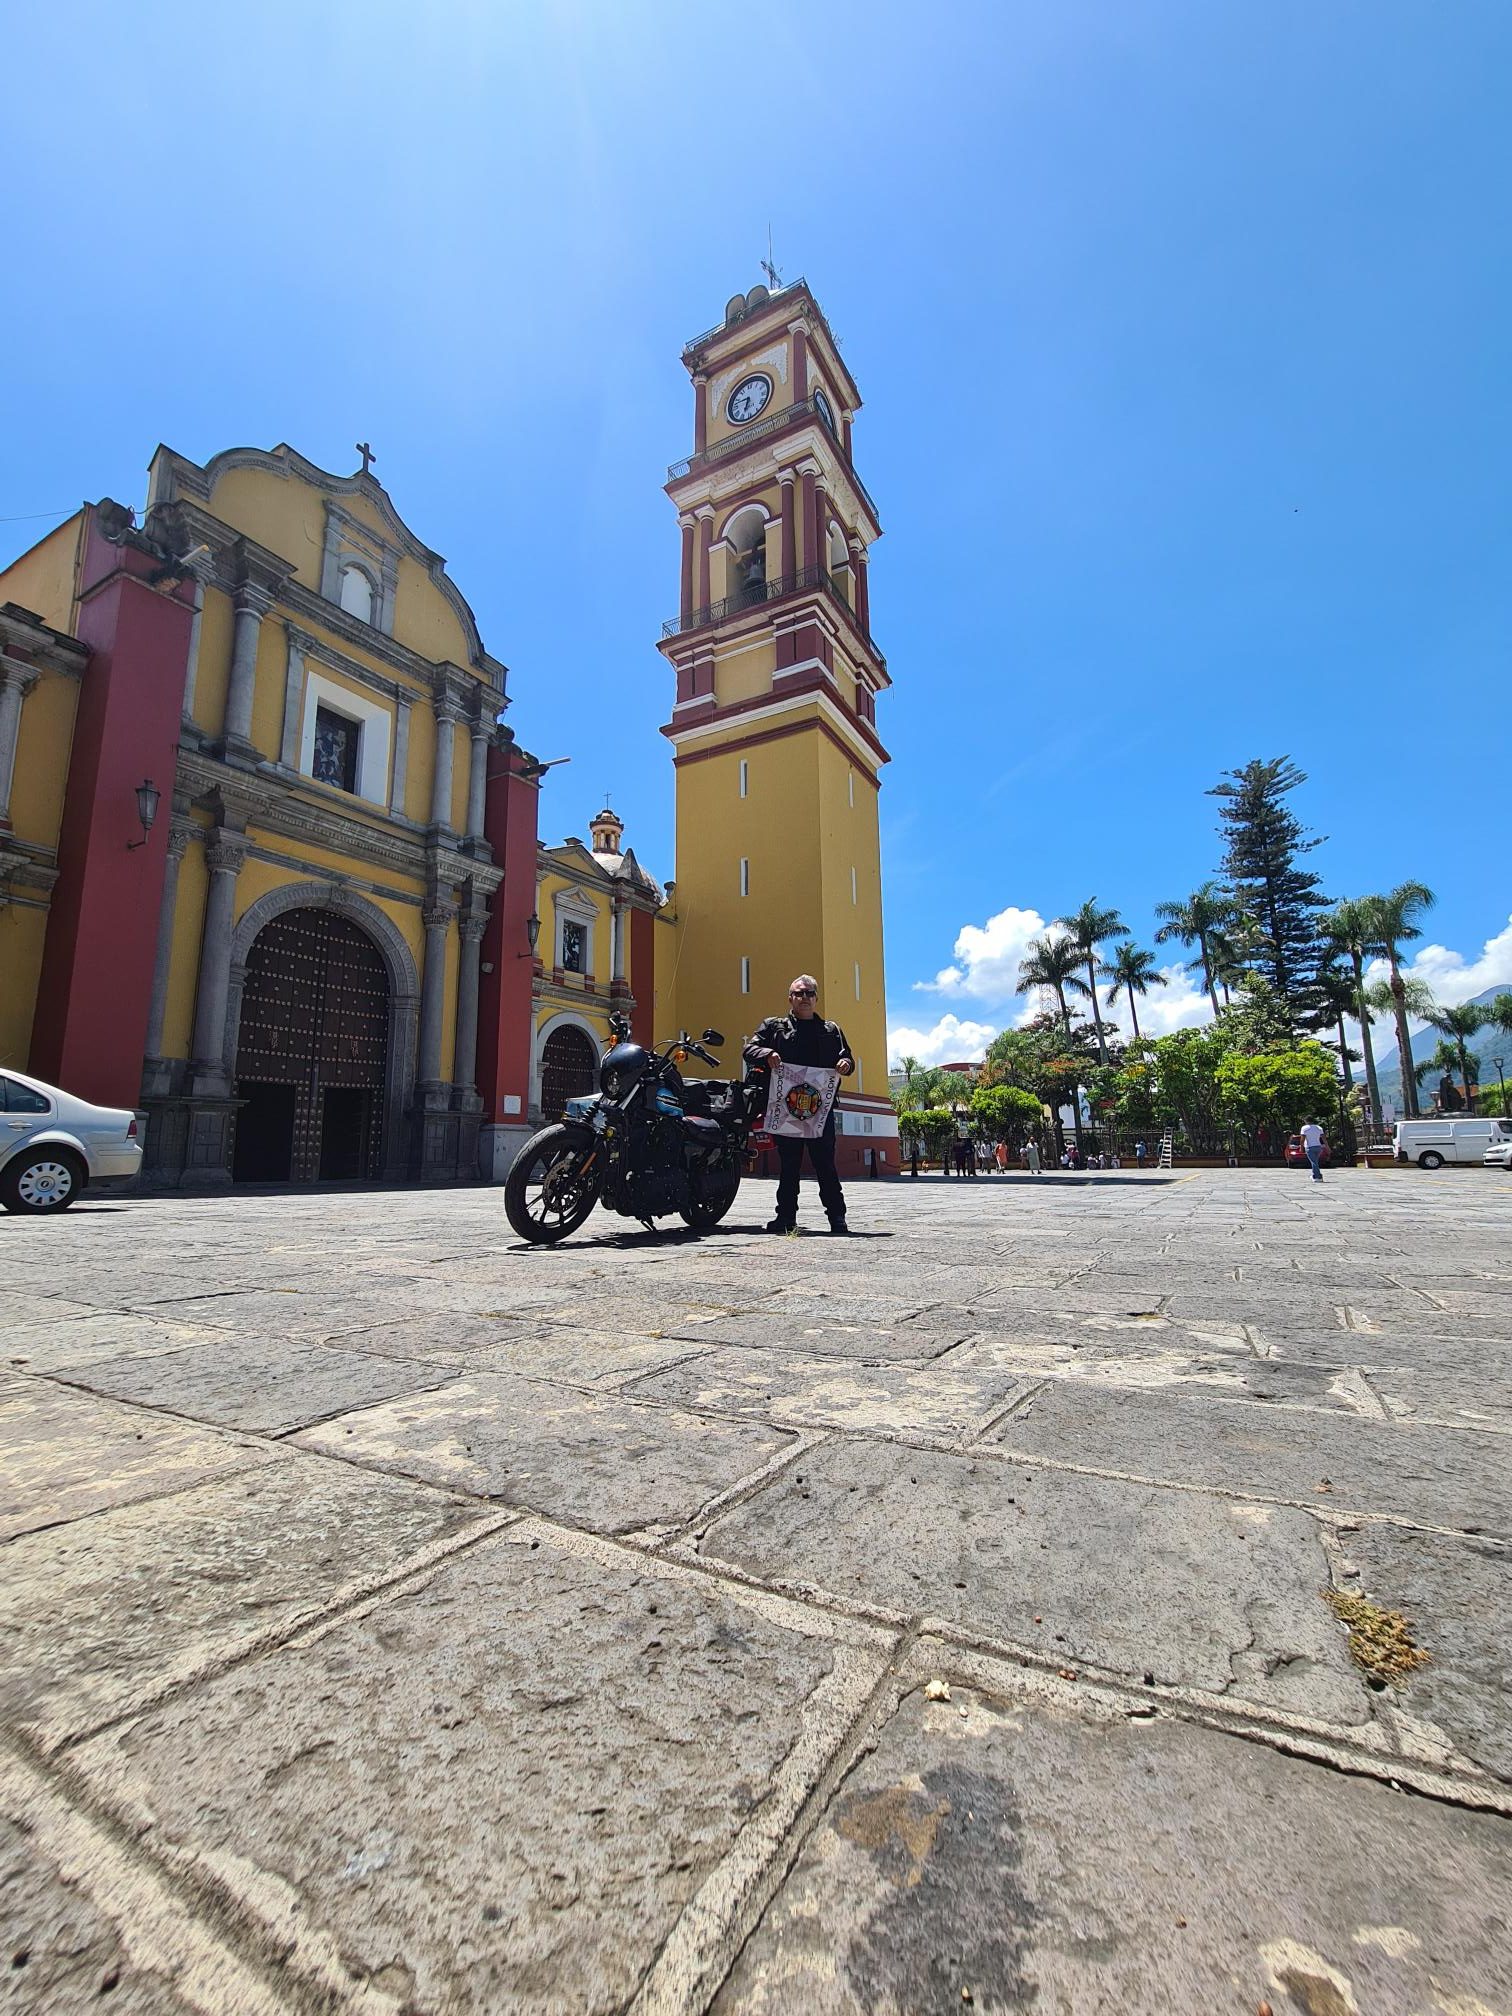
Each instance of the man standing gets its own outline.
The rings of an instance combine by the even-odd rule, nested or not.
[[[1313,1182],[1322,1182],[1321,1161],[1325,1138],[1323,1130],[1319,1124],[1310,1119],[1300,1130],[1301,1142],[1311,1169]]]
[[[789,989],[789,1015],[767,1018],[744,1048],[745,1062],[767,1072],[774,1061],[836,1070],[842,1078],[852,1074],[855,1066],[848,1042],[837,1024],[823,1020],[817,1013],[818,982],[807,973],[794,978]],[[835,1169],[835,1116],[832,1108],[821,1135],[808,1140],[775,1134],[780,1167],[775,1217],[765,1229],[776,1234],[795,1230],[803,1152],[806,1146],[832,1234],[847,1233],[845,1197]]]

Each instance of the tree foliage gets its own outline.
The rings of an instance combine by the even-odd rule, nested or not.
[[[1234,909],[1249,927],[1251,938],[1245,962],[1264,977],[1286,1005],[1293,1025],[1300,1030],[1314,1026],[1323,1007],[1315,984],[1323,950],[1322,916],[1331,902],[1322,892],[1321,877],[1301,864],[1322,840],[1308,833],[1286,802],[1290,793],[1306,782],[1306,775],[1287,757],[1265,761],[1255,759],[1224,777],[1208,794],[1220,798],[1220,832],[1224,843],[1223,870]]]

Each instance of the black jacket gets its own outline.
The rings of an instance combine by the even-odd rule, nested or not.
[[[785,1062],[818,1067],[836,1068],[842,1056],[855,1058],[843,1031],[836,1023],[823,1020],[816,1015],[804,1023],[790,1015],[766,1018],[745,1046],[743,1054],[746,1064],[765,1069],[765,1061],[754,1054],[770,1048]]]

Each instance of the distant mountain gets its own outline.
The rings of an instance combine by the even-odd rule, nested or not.
[[[1371,1025],[1381,1099],[1398,1108],[1402,1106],[1400,1069],[1398,1065],[1394,1021],[1378,1014]],[[1467,1044],[1467,1052],[1479,1061],[1481,1083],[1495,1083],[1496,1076],[1492,1055],[1503,1055],[1512,1073],[1512,1033],[1488,1028]],[[1427,1026],[1413,1034],[1411,1046],[1415,1065],[1432,1054],[1441,1040],[1440,1032]],[[1475,1005],[1486,1007],[1502,992],[1512,992],[1512,986],[1494,986],[1471,998]],[[1420,1094],[1426,1102],[1434,1088],[1432,1080],[1425,1083]],[[1363,1063],[1352,1066],[1357,1080],[1363,1080]]]

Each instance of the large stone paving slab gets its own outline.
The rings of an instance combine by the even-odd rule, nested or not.
[[[1384,1410],[1358,1368],[1283,1364],[1231,1349],[1211,1354],[1185,1349],[1179,1333],[1166,1338],[1163,1350],[1157,1337],[1144,1339],[1139,1349],[1093,1336],[1081,1344],[1021,1342],[990,1337],[972,1339],[950,1358],[949,1364],[991,1365],[1015,1371],[1025,1378],[1042,1375],[1113,1387],[1158,1390],[1180,1387],[1224,1397],[1379,1416]]]
[[[117,1928],[17,1820],[0,1814],[0,2003],[15,2016],[82,2016],[82,2011],[109,2011],[111,2016],[191,2016],[194,2005],[181,1999],[164,1976],[134,1963]]]
[[[785,1351],[868,1361],[923,1361],[935,1358],[965,1340],[974,1326],[963,1317],[946,1329],[928,1329],[908,1324],[888,1326],[859,1321],[825,1318],[809,1310],[782,1314],[758,1314],[727,1316],[685,1325],[675,1334],[696,1349],[726,1345],[760,1351]]]
[[[36,1374],[63,1371],[122,1356],[177,1351],[208,1341],[224,1343],[223,1333],[132,1315],[104,1312],[53,1323],[19,1326],[0,1332],[0,1363]]]
[[[1095,1720],[1024,1699],[998,1699],[956,1687],[948,1704],[910,1694],[836,1796],[714,2005],[720,2016],[913,2016],[925,2011],[1064,2012],[1064,2016],[1246,2016],[1265,2008],[1305,2016],[1489,2016],[1512,2005],[1512,1837],[1502,1822],[1320,1769],[1209,1729],[1166,1721]]]
[[[108,1507],[164,1494],[191,1483],[269,1460],[272,1453],[213,1429],[163,1418],[36,1379],[0,1391],[0,1446],[6,1454],[0,1469],[0,1539],[67,1522]]]
[[[1035,1396],[1030,1409],[1010,1417],[988,1437],[991,1445],[1013,1455],[1072,1463],[1094,1469],[1319,1505],[1325,1509],[1386,1514],[1433,1526],[1512,1533],[1512,1466],[1501,1438],[1450,1429],[1258,1408],[1194,1393],[1103,1392],[1063,1382]]]
[[[497,1522],[484,1508],[406,1480],[366,1475],[306,1455],[265,1465],[146,1505],[127,1506],[11,1543],[0,1588],[0,1723],[49,1748],[139,1704],[148,1695],[229,1659],[396,1574],[454,1536]]]
[[[1388,1609],[1400,1610],[1410,1619],[1415,1640],[1428,1654],[1427,1663],[1412,1673],[1399,1696],[1403,1709],[1441,1734],[1465,1760],[1512,1783],[1512,1672],[1507,1649],[1507,1620],[1512,1617],[1512,1548],[1491,1538],[1456,1538],[1371,1524],[1343,1537],[1351,1565],[1360,1572],[1344,1585],[1358,1589]]]
[[[668,1408],[640,1405],[506,1374],[480,1373],[459,1378],[447,1388],[402,1399],[328,1422],[293,1438],[300,1445],[360,1463],[413,1476],[603,1532],[627,1532],[658,1523],[678,1523],[795,1444],[791,1433],[753,1423],[718,1421]]]
[[[723,1349],[706,1352],[678,1367],[640,1379],[625,1390],[630,1397],[650,1398],[723,1414],[750,1415],[796,1425],[827,1425],[873,1435],[910,1434],[941,1438],[957,1437],[984,1426],[1023,1387],[1021,1382],[998,1370],[960,1366],[957,1358],[916,1366],[904,1364],[862,1365],[829,1357],[808,1358],[795,1353]]]
[[[1316,1523],[1305,1513],[981,1458],[846,1440],[808,1450],[767,1487],[713,1522],[699,1546],[700,1558],[729,1564],[777,1588],[809,1588],[901,1617],[938,1617],[979,1638],[1025,1646],[1059,1663],[1085,1662],[1140,1682],[1196,1688],[1341,1724],[1368,1719],[1369,1701],[1320,1594],[1329,1573]]]
[[[704,1885],[737,1899],[753,1870],[724,1866],[743,1834],[788,1825],[829,1750],[883,1668],[886,1645],[854,1629],[830,1637],[798,1606],[773,1605],[615,1549],[567,1547],[524,1526],[437,1568],[417,1587],[249,1664],[81,1747],[73,1766],[139,1835],[190,1872],[214,1870],[281,1952],[304,1926],[341,1955],[353,1986],[371,1985],[417,2016],[490,2016],[505,2009],[591,2016],[621,2010]]]
[[[389,1358],[310,1343],[249,1341],[225,1335],[177,1352],[139,1354],[91,1363],[58,1375],[94,1392],[196,1419],[267,1434],[281,1434],[338,1413],[404,1392],[442,1385],[455,1376],[449,1367]]]

